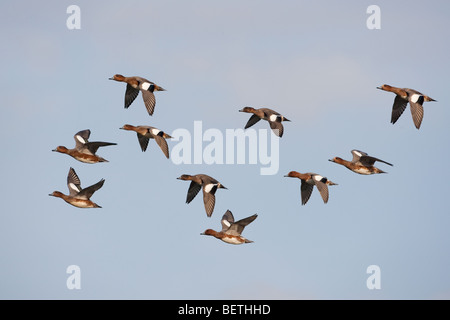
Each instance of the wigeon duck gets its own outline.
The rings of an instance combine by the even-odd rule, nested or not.
[[[67,179],[67,184],[69,191],[69,195],[66,195],[58,191],[55,191],[48,196],[52,196],[61,198],[68,203],[76,207],[81,208],[102,208],[100,206],[90,200],[91,195],[103,186],[105,180],[101,179],[100,181],[95,184],[83,189],[81,186],[80,180],[74,169],[70,168]]]
[[[388,165],[393,166],[392,164],[374,157],[370,156],[366,153],[358,150],[352,150],[353,157],[352,161],[348,161],[343,159],[339,157],[334,157],[333,159],[329,159],[329,161],[342,165],[354,172],[359,174],[366,175],[386,173],[373,165],[377,161],[382,162]]]
[[[169,151],[167,141],[164,139],[168,139],[172,138],[171,136],[161,130],[154,127],[148,126],[135,126],[126,124],[119,129],[134,131],[138,134],[137,135],[138,139],[142,152],[146,151],[149,141],[149,139],[155,139],[155,140],[163,152],[167,159],[169,156]]]
[[[116,143],[104,142],[89,142],[88,139],[91,133],[89,129],[88,129],[77,132],[74,136],[75,142],[75,148],[69,149],[64,146],[59,146],[52,151],[56,152],[65,153],[79,161],[86,163],[108,162],[109,161],[95,154],[99,147],[114,145],[118,145]]]
[[[146,79],[138,76],[127,77],[117,74],[112,77],[108,80],[114,80],[119,82],[123,82],[127,83],[125,95],[125,103],[124,107],[127,109],[132,103],[141,91],[145,106],[149,114],[149,115],[153,115],[156,102],[154,94],[154,91],[166,91],[165,89]]]
[[[227,243],[231,244],[235,244],[252,243],[253,241],[244,238],[241,234],[246,226],[252,222],[257,218],[257,213],[251,216],[240,220],[235,223],[233,215],[231,211],[227,210],[227,211],[223,216],[221,221],[222,227],[222,231],[218,232],[212,229],[208,229],[204,231],[201,235],[206,235],[213,236]]]
[[[211,217],[214,209],[215,203],[215,193],[219,188],[228,189],[215,179],[207,175],[203,174],[191,175],[184,174],[176,179],[188,181],[191,181],[187,194],[186,203],[190,203],[195,197],[202,187],[203,191],[203,199],[206,213],[208,217]]]
[[[252,113],[252,115],[246,124],[245,129],[246,129],[252,126],[262,119],[269,122],[270,127],[273,131],[278,137],[282,137],[284,129],[281,121],[291,121],[286,118],[275,111],[267,108],[262,108],[256,109],[248,106],[238,111],[241,112]]]
[[[301,197],[302,205],[305,205],[308,201],[312,193],[314,185],[316,186],[322,198],[324,203],[327,203],[329,196],[328,185],[337,185],[337,184],[320,175],[313,173],[307,173],[303,174],[295,171],[291,171],[284,177],[293,177],[301,179]]]
[[[409,103],[412,116],[415,126],[418,130],[420,128],[424,113],[423,106],[422,106],[424,101],[437,101],[415,90],[407,88],[399,88],[395,87],[385,84],[376,88],[378,89],[392,92],[396,94],[394,101],[391,118],[391,123],[394,124],[402,114],[406,108],[408,101]]]

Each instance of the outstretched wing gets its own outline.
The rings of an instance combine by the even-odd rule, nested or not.
[[[203,199],[206,213],[208,217],[211,217],[212,214],[215,206],[215,193],[217,189],[217,185],[214,185],[210,190],[206,191],[204,186],[203,189]]]
[[[101,142],[89,142],[85,144],[85,146],[93,156],[96,153],[99,147],[114,145],[117,145],[117,143]]]
[[[80,149],[80,148],[84,147],[85,144],[89,142],[88,141],[91,131],[88,129],[77,132],[74,136],[74,139],[76,143],[75,146],[76,149]]]
[[[270,126],[272,130],[275,134],[276,136],[281,137],[283,136],[283,133],[284,129],[282,124],[280,123],[282,122],[274,121],[269,121]]]
[[[137,88],[135,88],[129,84],[127,84],[126,89],[125,97],[125,101],[124,108],[126,108],[127,109],[136,98],[139,93],[139,89]]]
[[[167,159],[168,157],[169,159],[169,151],[167,141],[162,136],[158,135],[156,135],[155,138],[155,140],[163,152]]]
[[[397,121],[404,111],[407,105],[408,101],[404,99],[397,95],[395,96],[391,117],[391,123],[393,124]]]
[[[367,153],[357,150],[353,149],[355,150],[352,150],[351,152],[353,156],[352,160],[351,162],[355,163],[359,161],[362,156],[367,156]]]
[[[81,191],[82,191],[81,184],[80,180],[78,176],[73,168],[70,168],[69,171],[67,179],[67,184],[69,191],[69,195],[72,196],[76,195],[77,194]]]
[[[234,217],[231,211],[229,210],[227,210],[225,214],[223,216],[221,221],[222,227],[222,231],[225,231],[229,229],[234,222]]]
[[[257,123],[257,122],[261,120],[261,118],[254,114],[249,118],[249,119],[246,125],[245,124],[245,129],[246,129],[252,126]]]
[[[143,100],[146,108],[149,114],[149,115],[153,115],[155,106],[156,104],[155,96],[153,92],[154,91],[152,91],[141,89]],[[154,88],[153,84],[150,88]]]
[[[324,203],[327,203],[328,201],[329,196],[328,187],[325,183],[319,180],[316,180],[314,179],[315,184],[322,198]]]
[[[246,226],[255,220],[257,216],[257,214],[255,214],[251,216],[240,220],[232,224],[227,233],[236,235],[240,235]]]
[[[424,110],[422,104],[424,99],[421,95],[417,102],[414,102],[410,101],[410,105],[412,117],[416,128],[419,129],[421,125],[422,119],[423,121]]]
[[[190,203],[195,197],[197,195],[201,188],[201,185],[193,181],[191,181],[188,191],[186,201],[186,203]]]
[[[301,190],[301,197],[302,205],[305,205],[308,201],[312,193],[313,189],[313,185],[305,182],[302,179],[300,188]]]
[[[95,184],[83,189],[79,192],[77,196],[88,200],[92,195],[92,194],[103,186],[105,180],[103,179],[101,180]]]
[[[137,133],[137,137],[141,148],[142,152],[145,152],[148,146],[149,140],[149,138],[148,137],[143,135],[139,133]]]
[[[368,156],[362,156],[360,160],[361,164],[365,166],[373,166],[376,161],[382,162],[391,166],[393,166],[392,164],[380,159],[374,157]]]

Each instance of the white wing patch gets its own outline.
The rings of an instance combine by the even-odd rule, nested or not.
[[[71,183],[69,183],[69,187],[77,192],[80,192],[80,190],[75,184]]]
[[[323,179],[323,177],[319,175],[316,175],[312,178],[314,178],[314,180],[319,181]]]
[[[215,184],[210,183],[210,184],[205,185],[205,188],[204,189],[206,193],[209,193],[215,185]]]
[[[232,226],[231,225],[231,223],[227,220],[223,219],[225,220],[222,220],[223,224],[224,224],[228,227]]]
[[[414,103],[416,103],[419,99],[421,96],[422,95],[417,94],[413,94],[411,97],[411,101]]]
[[[270,121],[275,122],[276,121],[278,116],[274,114],[269,117]]]
[[[152,127],[151,132],[153,135],[158,135],[159,132],[161,132],[161,130],[154,128],[153,129]]]
[[[357,156],[361,157],[363,155],[361,153],[355,150],[354,152]]]
[[[151,85],[151,84],[147,82],[143,82],[145,83],[142,83],[141,88],[144,90],[148,90]]]
[[[85,142],[87,141],[80,136],[81,135],[76,135],[76,139],[82,143],[83,144],[87,143]]]

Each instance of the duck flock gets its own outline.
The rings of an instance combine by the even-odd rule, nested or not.
[[[399,88],[384,84],[377,89],[394,93],[395,97],[391,117],[391,124],[395,123],[403,113],[409,103],[413,121],[416,128],[420,128],[424,113],[422,104],[426,101],[436,101],[428,96],[410,88]],[[153,115],[156,103],[154,91],[167,91],[158,85],[144,78],[136,76],[128,77],[117,74],[108,79],[126,83],[125,101],[124,108],[128,109],[140,92],[149,115]],[[70,167],[67,178],[68,195],[56,190],[48,195],[61,198],[69,204],[79,208],[102,208],[90,199],[96,191],[102,187],[105,181],[104,179],[86,188],[82,188],[80,179],[74,169]],[[207,217],[212,217],[215,205],[215,194],[218,189],[228,189],[214,178],[205,174],[198,174],[194,175],[184,174],[176,179],[190,181],[185,202],[190,203],[202,189],[204,206]],[[78,132],[74,135],[75,145],[71,150],[64,146],[59,146],[52,151],[67,154],[80,162],[92,164],[109,161],[96,154],[99,148],[117,144],[111,142],[89,141],[91,131],[87,129]],[[221,218],[222,230],[218,231],[211,229],[205,230],[201,235],[209,235],[230,244],[240,244],[254,242],[245,238],[241,234],[245,227],[257,218],[257,214],[235,221],[232,212],[228,210]],[[295,171],[291,171],[284,176],[301,179],[300,186],[301,205],[306,205],[315,186],[320,194],[324,203],[328,203],[329,195],[328,186],[338,185],[327,178],[315,173],[302,173]],[[378,162],[393,166],[391,163],[369,155],[365,152],[358,150],[351,150],[353,160],[345,160],[339,157],[335,157],[329,161],[339,164],[358,174],[365,175],[387,173],[373,165]],[[135,126],[126,123],[120,129],[136,132],[138,141],[142,151],[146,151],[150,139],[154,139],[167,159],[169,159],[169,149],[166,139],[173,138],[168,134],[157,128],[149,126]],[[266,120],[275,135],[280,138],[283,136],[284,130],[282,121],[291,121],[272,109],[266,108],[256,109],[248,106],[238,111],[252,114],[245,126],[245,130],[261,120]]]

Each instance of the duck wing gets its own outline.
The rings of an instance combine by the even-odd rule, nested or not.
[[[67,179],[67,185],[69,190],[69,194],[70,196],[74,196],[78,194],[81,190],[82,192],[81,184],[80,180],[78,176],[73,168],[70,168],[69,171]]]
[[[367,156],[368,154],[364,152],[363,152],[355,149],[351,151],[351,152],[353,156],[351,163],[355,163],[359,162],[360,158],[363,156]]]
[[[255,214],[251,216],[240,220],[232,224],[228,230],[227,233],[234,235],[240,235],[246,226],[252,222],[257,218],[257,214]]]
[[[79,150],[83,148],[88,141],[91,131],[88,129],[77,132],[74,136],[74,139],[76,143],[75,146],[76,149]]]
[[[149,137],[146,136],[139,133],[137,133],[138,142],[139,142],[142,152],[145,152],[148,146],[149,141]]]
[[[365,166],[373,166],[376,161],[382,162],[391,166],[393,166],[392,164],[380,159],[370,156],[362,156],[360,160],[360,163]]]
[[[231,211],[229,210],[227,210],[225,214],[223,216],[221,220],[222,230],[222,232],[224,232],[228,230],[234,222],[234,217]]]
[[[206,213],[209,218],[212,214],[215,206],[215,193],[217,189],[217,185],[215,184],[207,184],[203,186],[203,199]]]
[[[146,108],[149,114],[149,115],[153,115],[155,106],[156,104],[155,96],[152,89],[152,91],[150,91],[150,88],[154,88],[154,84],[153,86],[152,84],[148,90],[141,89],[143,100]]]
[[[246,125],[245,124],[245,129],[246,129],[252,126],[257,123],[257,122],[261,120],[261,118],[254,114],[249,118],[249,119]]]
[[[162,136],[158,135],[156,135],[155,138],[155,140],[163,152],[167,159],[168,157],[169,159],[169,151],[167,141]]]
[[[393,125],[397,121],[404,111],[407,105],[408,101],[404,99],[397,95],[395,96],[391,117],[391,122]]]
[[[86,188],[81,190],[78,194],[77,196],[83,198],[87,200],[92,196],[92,194],[103,186],[105,180],[103,179],[98,182],[97,183]]]
[[[84,145],[84,149],[82,151],[83,153],[87,153],[86,150],[88,150],[93,156],[96,153],[99,147],[114,145],[117,145],[117,143],[103,142],[88,142]]]
[[[201,185],[193,181],[191,181],[188,191],[186,201],[186,203],[190,203],[195,197],[197,195],[201,188]]]
[[[301,197],[302,205],[305,205],[308,201],[312,193],[313,189],[313,185],[308,183],[303,180],[301,180],[301,188],[300,186],[301,192]]]
[[[422,95],[417,102],[414,102],[410,101],[410,107],[413,120],[414,123],[416,128],[419,129],[421,125],[422,119],[423,121],[424,110],[422,104],[424,99]]]
[[[282,122],[273,121],[269,121],[270,127],[275,134],[277,136],[281,138],[283,135],[283,133],[284,129],[282,124],[280,123]]]
[[[137,88],[135,88],[129,84],[127,84],[126,88],[125,97],[125,101],[124,108],[128,108],[136,98],[139,93],[139,89]]]
[[[328,187],[325,183],[319,180],[316,180],[314,179],[315,184],[324,202],[325,203],[329,202],[328,201],[329,196]]]

